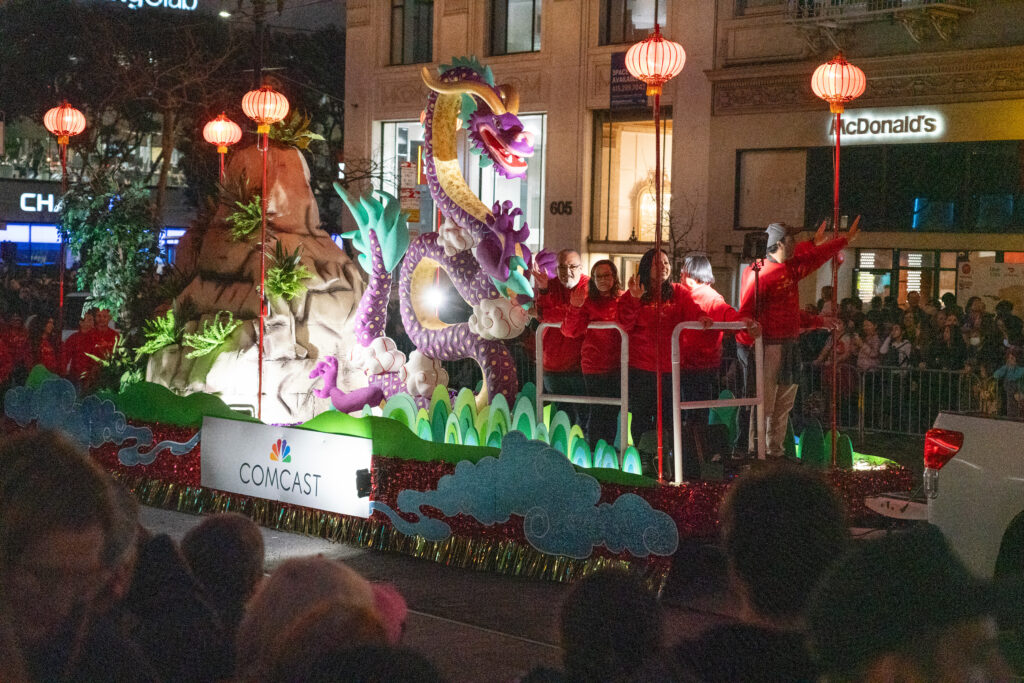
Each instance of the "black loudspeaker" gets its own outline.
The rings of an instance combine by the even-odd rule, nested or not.
[[[759,230],[746,233],[744,237],[744,242],[741,257],[745,260],[764,260],[767,256],[767,246],[768,234],[764,231]]]
[[[356,471],[356,481],[357,497],[362,498],[369,497],[372,490],[372,487],[370,471],[366,469],[361,469]]]

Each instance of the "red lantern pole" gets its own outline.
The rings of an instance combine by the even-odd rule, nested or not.
[[[841,335],[841,330],[833,328],[832,333],[831,366],[831,439],[832,467],[837,466],[837,445],[838,423],[837,419],[838,405],[837,383],[838,377],[838,346]],[[834,180],[833,185],[833,225],[832,236],[835,240],[839,235],[840,205],[840,154],[841,110],[835,112]],[[832,291],[831,296],[832,314],[838,317],[838,277],[839,259],[837,254],[831,258]]]
[[[84,115],[78,110],[71,106],[64,100],[60,106],[49,110],[44,116],[44,124],[49,131],[57,137],[61,167],[62,202],[68,188],[67,175],[67,148],[71,136],[80,134],[84,129],[86,124]],[[62,349],[65,308],[66,250],[66,241],[62,228],[59,253],[58,274],[59,285],[58,308],[58,333],[56,343],[56,354],[59,359]]]
[[[841,117],[845,104],[860,96],[865,90],[866,78],[862,70],[846,61],[841,54],[816,68],[811,80],[812,89],[816,95],[830,104],[830,110],[835,116],[834,124],[835,132],[833,184],[833,205],[832,234],[834,240],[839,234],[840,206],[840,173]],[[837,392],[838,374],[838,345],[842,330],[832,329],[831,367],[831,428],[832,466],[837,466],[837,441],[838,431],[837,420],[838,398]],[[839,258],[838,254],[832,258],[832,288],[831,303],[833,315],[838,313],[837,303]]]
[[[632,75],[647,84],[646,95],[654,97],[653,114],[655,129],[655,183],[656,205],[655,232],[655,263],[660,264],[660,254],[662,247],[662,231],[661,227],[662,213],[661,144],[660,99],[663,84],[677,75],[683,68],[685,61],[685,52],[679,44],[662,38],[657,18],[659,5],[655,2],[655,29],[649,37],[628,49],[626,57],[626,67]],[[660,370],[660,343],[655,346],[656,358],[656,415],[658,479],[664,481],[662,393],[663,379]],[[656,310],[655,332],[656,338],[661,339],[661,283],[659,282],[654,295]]]
[[[208,142],[217,146],[217,151],[220,158],[220,168],[219,179],[222,184],[224,177],[225,155],[229,146],[238,142],[241,138],[241,128],[227,117],[223,112],[219,116],[207,123],[203,130],[204,139]]]
[[[655,129],[655,192],[656,196],[655,247],[654,262],[660,264],[660,255],[662,247],[662,232],[661,228],[662,208],[661,147],[660,110],[660,86],[654,96],[653,114]],[[656,390],[657,404],[656,411],[658,479],[663,481],[663,398],[662,394],[663,386],[663,378],[660,369],[660,352],[661,346],[660,341],[656,345]],[[659,281],[656,288],[654,300],[657,313],[655,324],[656,339],[661,340],[661,323],[662,287]]]
[[[269,137],[268,132],[264,132],[262,139],[262,176],[261,209],[260,258],[260,299],[258,363],[259,370],[258,385],[258,419],[262,419],[261,413],[263,390],[263,365],[265,326],[267,303],[265,291],[266,267],[266,224],[267,202],[267,176]]]
[[[258,137],[257,148],[262,154],[261,226],[260,235],[260,268],[258,344],[258,381],[257,418],[262,420],[263,372],[263,351],[265,331],[265,320],[267,305],[265,293],[266,263],[266,239],[267,227],[266,218],[268,202],[267,197],[267,174],[270,125],[282,120],[288,113],[289,105],[287,99],[267,84],[257,90],[251,91],[243,97],[242,106],[246,114],[258,124],[257,133]]]

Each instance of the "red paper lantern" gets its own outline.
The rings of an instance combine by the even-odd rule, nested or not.
[[[44,124],[47,129],[58,138],[58,145],[67,145],[70,137],[82,133],[86,126],[86,121],[82,112],[68,104],[66,100],[59,106],[51,109],[44,115]]]
[[[662,84],[679,74],[684,66],[686,55],[682,45],[663,38],[657,25],[653,33],[642,41],[630,47],[626,54],[625,65],[630,74],[647,84],[647,95],[660,95],[662,91]]]
[[[840,54],[828,62],[817,67],[811,79],[811,87],[816,96],[828,102],[832,113],[843,113],[845,104],[860,96],[865,91],[866,79],[864,72],[859,68],[847,62],[843,56]]]
[[[269,132],[269,126],[284,119],[289,110],[289,104],[287,98],[267,84],[256,90],[250,91],[243,97],[242,106],[244,113],[258,124],[257,133],[265,134]]]
[[[225,113],[223,113],[206,124],[203,130],[203,137],[208,143],[216,145],[218,153],[225,154],[228,146],[235,144],[241,139],[242,133],[241,128],[227,117]]]

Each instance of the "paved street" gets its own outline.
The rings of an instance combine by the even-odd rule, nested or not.
[[[342,560],[373,581],[390,581],[398,586],[411,608],[404,643],[428,655],[450,681],[505,682],[537,665],[560,665],[557,614],[569,587],[563,584],[516,578],[447,567],[439,564],[396,554],[355,548],[301,535],[264,529],[268,571],[289,557],[319,553]],[[683,589],[689,608],[671,607],[666,610],[666,631],[670,640],[687,637],[728,618],[722,615],[730,610],[730,597],[718,590],[723,583],[719,575],[715,562],[703,562],[705,551],[697,545],[692,580]],[[142,523],[154,533],[167,533],[178,540],[199,519],[192,515],[143,507]]]

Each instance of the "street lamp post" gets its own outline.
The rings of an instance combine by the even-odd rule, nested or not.
[[[835,135],[833,167],[833,216],[832,220],[833,238],[838,236],[840,216],[840,164],[841,116],[847,103],[863,94],[866,86],[866,77],[862,70],[846,61],[840,54],[828,62],[817,67],[811,79],[811,87],[816,96],[828,102],[835,117],[834,125]],[[841,331],[833,328],[832,337],[831,364],[831,431],[832,465],[837,465],[837,398],[838,362],[837,349]],[[832,290],[831,301],[833,316],[838,313],[837,303],[839,254],[832,258]]]

